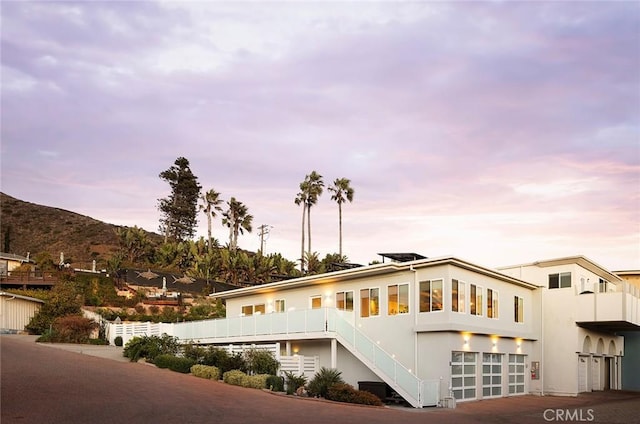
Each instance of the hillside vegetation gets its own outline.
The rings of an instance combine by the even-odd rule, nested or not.
[[[56,264],[59,259],[60,252],[64,252],[66,262],[70,262],[73,267],[89,267],[94,258],[99,265],[104,264],[109,257],[119,249],[119,242],[115,231],[119,226],[107,223],[70,211],[23,201],[0,192],[0,215],[1,251],[26,256],[28,251],[32,258],[47,253]],[[154,233],[148,233],[149,239],[161,240],[161,236]]]

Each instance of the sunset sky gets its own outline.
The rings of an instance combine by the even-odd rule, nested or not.
[[[239,238],[241,249],[259,249],[258,225],[272,225],[265,252],[279,252],[292,261],[299,257],[302,209],[293,203],[304,176],[316,169],[328,186],[335,178],[349,178],[355,191],[354,202],[343,206],[343,248],[350,261],[363,264],[378,259],[378,252],[415,252],[431,257],[451,254],[490,267],[582,254],[611,270],[640,269],[640,2],[228,2],[6,2],[1,2],[1,137],[1,191],[18,199],[77,212],[110,223],[159,230],[158,199],[169,195],[169,186],[158,177],[180,156],[186,157],[204,190],[215,188],[226,201],[232,196],[246,204],[254,218],[254,231]],[[312,249],[321,256],[338,251],[338,208],[326,190],[312,211]],[[214,236],[223,244],[228,243],[228,230],[215,221]],[[198,236],[206,236],[206,218],[200,213]]]

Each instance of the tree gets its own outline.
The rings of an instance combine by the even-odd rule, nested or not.
[[[160,231],[164,232],[165,236],[165,243],[170,239],[177,241],[182,241],[194,236],[197,223],[197,204],[201,188],[196,177],[192,172],[189,166],[189,161],[183,157],[178,157],[173,166],[159,174],[160,178],[169,183],[171,190],[170,196],[159,200],[158,208],[162,215],[160,222]]]
[[[200,206],[200,210],[204,212],[207,216],[208,242],[208,249],[210,253],[212,249],[212,219],[217,216],[216,211],[222,212],[222,207],[219,205],[224,202],[219,196],[221,195],[213,189],[211,189],[201,196],[201,200],[204,202]]]
[[[333,193],[330,199],[337,202],[339,209],[339,255],[342,256],[342,204],[346,201],[353,202],[354,190],[350,186],[350,180],[346,178],[340,178],[333,181],[333,185],[328,188],[329,191]]]
[[[306,206],[307,201],[306,188],[306,183],[304,182],[300,184],[301,191],[297,195],[295,201],[295,205],[303,205],[302,212],[302,216],[301,239],[301,246],[300,267],[300,271],[304,274],[304,266],[305,262],[304,259],[305,253],[304,249],[305,241],[305,228]]]
[[[322,194],[324,185],[323,177],[315,171],[312,171],[299,186],[301,191],[296,199],[296,204],[304,203],[306,209],[306,213],[308,244],[307,254],[311,254],[311,219],[310,215],[311,207],[316,204],[320,195]],[[303,253],[302,262],[304,262],[305,256]],[[303,217],[303,228],[304,226],[304,215]]]
[[[149,239],[146,231],[139,227],[136,226],[132,227],[120,227],[115,230],[115,232],[118,237],[121,251],[131,265],[150,258],[152,254],[153,248]]]
[[[244,234],[245,229],[249,234],[252,230],[252,224],[253,216],[248,213],[248,207],[234,197],[233,196],[227,203],[229,208],[223,214],[223,224],[228,226],[230,230],[230,236],[229,249],[234,252],[237,248],[237,242],[238,234]]]

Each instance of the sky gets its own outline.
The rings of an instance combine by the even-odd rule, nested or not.
[[[158,199],[169,196],[169,185],[158,177],[180,157],[186,157],[204,190],[215,189],[225,201],[232,196],[246,205],[254,217],[253,232],[238,237],[241,249],[259,250],[258,226],[270,226],[265,253],[280,253],[294,262],[300,255],[302,209],[293,202],[306,175],[315,169],[328,187],[336,178],[349,178],[355,192],[353,202],[343,204],[343,253],[353,263],[368,264],[384,252],[414,252],[429,257],[453,255],[491,268],[581,254],[611,270],[640,269],[640,2],[501,2],[221,2],[207,1],[1,2],[1,191],[18,199],[77,212],[105,222],[159,231]],[[321,257],[338,251],[338,207],[326,189],[311,212],[312,248]],[[228,230],[216,219],[213,234],[224,246],[228,241]],[[206,217],[199,213],[198,236],[206,236]]]

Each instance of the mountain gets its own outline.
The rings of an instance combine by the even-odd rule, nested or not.
[[[0,251],[26,256],[29,251],[31,259],[45,252],[49,254],[54,263],[58,263],[61,252],[64,252],[65,262],[70,262],[73,267],[90,268],[93,259],[102,265],[118,248],[118,240],[115,230],[122,227],[110,224],[73,212],[53,207],[45,206],[23,201],[0,192]],[[150,237],[161,239],[161,236],[154,233],[148,233]]]

